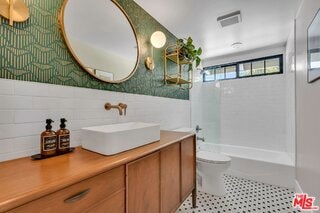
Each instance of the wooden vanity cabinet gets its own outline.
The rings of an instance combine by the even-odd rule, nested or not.
[[[0,175],[1,187],[9,193],[0,196],[0,212],[7,212],[24,213],[29,212],[54,213],[58,212],[117,213],[173,213],[192,192],[193,196],[193,206],[195,206],[196,196],[196,184],[195,177],[196,173],[195,136],[176,132],[163,132],[162,140],[136,149],[110,156],[104,156],[78,148],[72,154],[36,162],[29,159],[22,159],[0,164],[0,170],[4,171]],[[34,180],[31,184],[27,184],[23,181],[25,175],[33,177],[28,179]],[[91,171],[91,175],[79,179],[79,174],[84,174]],[[19,196],[29,196],[25,194],[30,193],[28,200],[19,200]],[[22,192],[14,196],[15,190]],[[17,188],[11,188],[14,184]],[[17,171],[24,171],[17,174]],[[29,173],[25,171],[34,171]]]

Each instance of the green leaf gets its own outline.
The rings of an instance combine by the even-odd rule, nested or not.
[[[187,45],[191,45],[193,41],[191,37],[188,37],[187,41]]]
[[[202,59],[198,56],[202,54],[202,49],[200,46],[197,50],[193,43],[193,39],[189,36],[186,40],[186,38],[182,39],[177,39],[177,45],[179,45],[181,54],[182,55],[188,60],[191,62],[196,61],[196,67],[200,65],[201,60]],[[189,71],[193,69],[192,64],[190,65],[189,63],[188,70]]]
[[[200,46],[197,51],[197,55],[201,55],[202,54],[202,50]]]
[[[196,66],[197,68],[200,64],[201,60],[198,56],[196,59]]]

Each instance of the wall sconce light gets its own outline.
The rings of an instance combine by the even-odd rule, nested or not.
[[[3,18],[9,19],[9,25],[12,26],[13,26],[13,22],[21,22],[26,21],[29,17],[29,10],[27,6],[23,1],[24,0],[0,0],[0,16],[5,17]]]
[[[160,48],[164,46],[166,42],[166,37],[164,33],[160,31],[155,31],[151,36],[150,41],[152,45],[151,56],[147,57],[145,61],[145,64],[148,70],[153,71],[155,67],[153,56],[153,47],[158,48]]]

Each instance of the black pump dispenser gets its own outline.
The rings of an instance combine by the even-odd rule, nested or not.
[[[57,142],[57,137],[56,133],[52,130],[52,125],[51,125],[53,121],[52,119],[46,119],[46,129],[45,131],[41,133],[40,142],[41,140],[41,155],[44,157],[52,156],[56,154]]]
[[[47,123],[46,128],[46,130],[51,130],[52,128],[52,127],[51,123],[55,122],[51,119],[46,119],[46,125]]]
[[[67,128],[66,130],[66,124],[64,123],[68,121],[64,118],[61,118],[60,121],[60,128],[57,132],[58,142],[58,152],[62,153],[65,152],[69,151],[70,145],[70,132]]]
[[[65,121],[66,122],[68,121],[64,118],[61,118],[60,120],[61,124],[60,122],[60,127],[61,129],[65,129],[66,127]]]

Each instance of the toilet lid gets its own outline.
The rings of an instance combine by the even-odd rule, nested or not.
[[[223,154],[213,152],[205,151],[199,151],[195,154],[197,155],[197,160],[205,162],[213,163],[218,164],[226,163],[231,161],[231,158]]]

